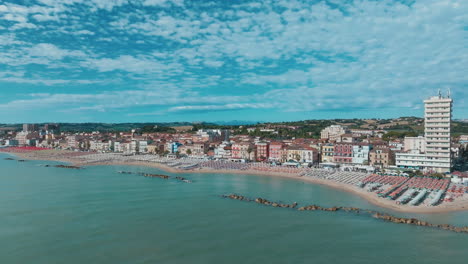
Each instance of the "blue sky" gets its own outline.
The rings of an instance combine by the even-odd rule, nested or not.
[[[241,120],[282,121],[306,119],[423,116],[422,100],[442,90],[451,89],[454,100],[454,118],[468,118],[468,0],[366,1],[347,1],[341,0],[319,1],[279,0],[266,1],[113,0],[2,0],[0,6],[0,123],[17,122],[113,122],[218,121]]]

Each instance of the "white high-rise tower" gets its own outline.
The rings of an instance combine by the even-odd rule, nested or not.
[[[424,101],[425,105],[425,128],[426,150],[426,169],[433,170],[442,173],[450,171],[452,165],[451,158],[451,129],[452,107],[453,101],[450,97],[450,90],[445,98],[439,90],[438,96],[434,96]]]

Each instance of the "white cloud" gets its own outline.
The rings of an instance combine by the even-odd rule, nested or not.
[[[260,1],[239,4],[208,2],[196,1],[190,4],[175,0],[152,0],[132,2],[132,12],[122,8],[129,1],[81,0],[41,0],[41,5],[26,6],[7,4],[0,5],[0,16],[8,29],[15,29],[16,35],[0,35],[0,62],[10,67],[20,67],[30,64],[44,64],[42,71],[35,69],[44,78],[34,78],[45,84],[49,69],[74,70],[75,77],[86,83],[86,78],[80,78],[80,69],[96,75],[110,75],[138,83],[142,86],[152,81],[162,86],[175,86],[198,99],[205,89],[209,92],[234,86],[223,93],[231,95],[243,94],[235,102],[223,101],[240,105],[275,103],[280,109],[295,111],[347,107],[361,107],[406,106],[414,106],[424,97],[440,87],[450,87],[460,97],[466,97],[468,55],[466,43],[468,19],[468,0],[418,0],[410,5],[395,1],[334,1],[339,10],[326,3],[290,0]],[[216,109],[221,103],[215,102],[200,106],[197,101],[188,105],[176,105],[183,101],[164,101],[175,112],[203,107]],[[94,101],[89,105],[83,105],[88,109],[105,107],[104,103]],[[28,78],[8,76],[10,81],[27,82]],[[90,11],[98,10],[110,16],[103,19]],[[128,95],[136,101],[147,101],[139,95]],[[61,78],[51,78],[47,83],[60,82]],[[34,32],[34,38],[28,38],[25,32]],[[109,96],[115,101],[121,100],[117,95]],[[196,5],[201,11],[189,8]],[[98,24],[104,21],[113,21],[108,24]],[[353,105],[348,105],[351,97]]]
[[[72,51],[59,48],[56,46],[52,44],[48,43],[41,43],[34,46],[29,49],[29,56],[34,57],[43,57],[48,58],[54,60],[60,60],[65,57],[82,57],[86,55],[81,51]]]
[[[181,65],[174,63],[167,63],[158,61],[151,57],[136,57],[128,55],[123,55],[116,58],[111,58],[89,59],[83,62],[82,65],[87,67],[96,69],[101,72],[108,72],[118,70],[135,73],[146,74],[150,74],[159,73],[162,75],[172,75],[180,71],[182,67]]]
[[[32,16],[35,20],[40,22],[49,21],[58,20],[58,17],[53,15],[47,14],[36,14]]]
[[[74,34],[79,35],[95,35],[95,33],[91,31],[87,30],[81,30],[74,32]]]
[[[196,111],[211,111],[230,110],[253,109],[259,109],[272,108],[273,106],[272,104],[258,103],[235,103],[235,104],[213,105],[189,105],[172,107],[168,109],[169,112]]]
[[[145,0],[143,3],[143,5],[148,6],[166,6],[170,4],[172,4],[176,6],[183,6],[184,4],[184,0]]]

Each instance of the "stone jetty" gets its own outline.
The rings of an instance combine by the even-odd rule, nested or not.
[[[155,178],[168,179],[170,178],[170,176],[161,174],[157,174],[143,173],[139,173],[139,175],[141,175],[145,177],[151,177]]]
[[[191,181],[183,177],[178,176],[174,178],[176,179],[183,182],[187,183],[191,183]]]
[[[118,173],[123,174],[131,174],[140,175],[146,177],[151,177],[156,178],[167,179],[171,178],[171,176],[160,174],[154,174],[139,172],[120,171],[118,171]],[[189,183],[193,182],[183,177],[177,176],[178,177],[174,177],[174,179],[187,183]]]
[[[255,202],[259,204],[275,207],[284,208],[294,208],[298,205],[296,204],[298,203],[286,204],[279,202],[273,202],[266,199],[261,198],[251,199],[244,196],[233,194],[229,195],[224,195],[221,197],[237,200],[239,200],[251,202]]]
[[[81,167],[68,165],[56,165],[53,167],[60,168],[75,169],[81,169]],[[48,167],[47,165],[46,167]]]
[[[169,179],[170,177],[171,176],[160,174],[154,174],[139,172],[137,173],[125,171],[119,171],[119,173],[124,174],[133,174],[140,175],[146,177],[160,178],[165,179]]]
[[[457,227],[452,225],[444,224],[432,224],[428,222],[414,218],[408,218],[398,217],[376,211],[363,209],[354,207],[342,207],[338,206],[330,207],[324,207],[317,205],[309,205],[297,208],[298,211],[322,211],[335,212],[340,211],[356,213],[362,213],[370,216],[374,218],[389,222],[400,224],[414,225],[418,226],[422,226],[434,228],[461,233],[468,233],[468,226],[462,227]],[[285,204],[277,202],[273,202],[263,198],[257,198],[253,199],[245,196],[234,194],[230,194],[228,195],[222,195],[221,197],[230,199],[250,202],[254,202],[260,204],[280,208],[296,208],[297,203],[289,204]]]

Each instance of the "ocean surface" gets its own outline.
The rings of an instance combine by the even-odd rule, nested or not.
[[[365,216],[342,212],[305,212],[261,206],[257,204],[224,199],[220,195],[233,193],[304,205],[315,203],[324,206],[350,206],[380,210],[403,216],[412,216],[436,223],[448,223],[456,225],[468,225],[468,212],[427,215],[416,215],[395,213],[372,205],[361,198],[345,192],[296,180],[262,176],[215,174],[183,174],[194,182],[190,184],[171,179],[167,180],[118,173],[119,170],[138,172],[173,174],[150,168],[126,166],[96,166],[78,170],[39,166],[43,164],[58,164],[50,161],[31,161],[21,162],[4,160],[7,155],[0,153],[0,263],[69,263],[237,263],[393,263],[468,263],[468,235],[422,227],[389,223]]]

